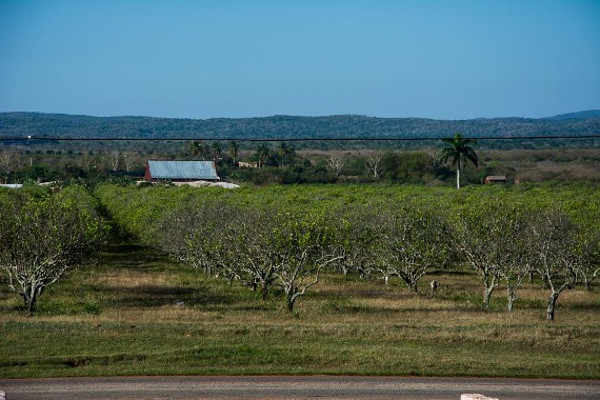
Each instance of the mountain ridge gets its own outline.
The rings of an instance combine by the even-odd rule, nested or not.
[[[0,137],[24,137],[28,136],[62,138],[130,138],[134,139],[153,138],[200,138],[217,140],[227,138],[241,140],[253,138],[275,139],[322,138],[371,138],[375,139],[396,138],[432,138],[452,135],[457,132],[474,137],[489,137],[558,136],[579,136],[600,134],[600,110],[588,110],[538,119],[514,117],[486,118],[463,120],[441,120],[422,118],[383,118],[349,114],[311,117],[306,116],[277,115],[266,117],[194,119],[135,116],[100,117],[80,115],[27,112],[0,112]]]

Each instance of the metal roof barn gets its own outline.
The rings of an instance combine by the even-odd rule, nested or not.
[[[146,181],[161,179],[179,181],[189,181],[198,180],[215,181],[220,179],[217,174],[215,162],[211,161],[161,161],[149,160],[147,164],[145,176]]]

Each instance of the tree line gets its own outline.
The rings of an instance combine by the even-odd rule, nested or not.
[[[589,134],[597,134],[600,122],[597,111],[589,114],[572,115],[563,119],[500,118],[464,120],[438,120],[419,118],[380,118],[357,115],[340,115],[317,117],[287,116],[283,115],[259,118],[242,118],[186,119],[135,117],[97,117],[57,114],[29,113],[0,113],[0,131],[3,136],[16,136],[24,138],[30,135],[36,137],[88,138],[187,138],[191,140],[199,137],[216,140],[227,138],[238,140],[253,138],[275,139],[314,138],[326,139],[331,138],[431,138],[449,136],[462,131],[466,136],[507,137],[540,136],[544,135],[579,136]]]

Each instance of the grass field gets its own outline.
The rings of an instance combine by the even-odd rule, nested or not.
[[[415,295],[394,279],[387,287],[380,281],[331,274],[299,301],[295,317],[288,313],[281,295],[275,292],[266,302],[248,288],[207,277],[152,250],[132,244],[113,243],[102,252],[98,264],[74,272],[68,278],[49,288],[40,299],[37,312],[30,318],[20,307],[20,299],[0,285],[0,377],[38,377],[151,374],[331,374],[550,377],[600,379],[600,288],[596,286],[591,292],[579,287],[560,296],[556,322],[545,321],[545,292],[536,283],[522,290],[514,313],[505,312],[504,292],[495,293],[490,311],[481,311],[480,282],[470,271],[433,271],[422,285],[421,294]],[[435,294],[429,291],[426,283],[435,278],[442,285]]]

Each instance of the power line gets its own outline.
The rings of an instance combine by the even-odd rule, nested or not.
[[[228,137],[218,138],[213,137],[165,138],[126,138],[122,137],[108,138],[83,138],[61,137],[43,137],[29,136],[27,137],[0,137],[0,141],[34,142],[35,141],[90,141],[94,142],[107,141],[226,141],[249,142],[294,142],[335,141],[341,142],[356,141],[440,141],[450,137],[424,137],[416,138],[412,137],[396,138],[381,138],[383,137],[371,138],[362,137],[356,138],[342,138],[338,137],[326,138],[235,138]],[[481,140],[485,141],[490,140],[499,140],[503,141],[518,140],[570,140],[581,139],[600,138],[600,134],[589,135],[569,136],[564,135],[556,136],[545,135],[541,136],[489,137],[491,136],[477,137],[465,137],[465,139]]]

